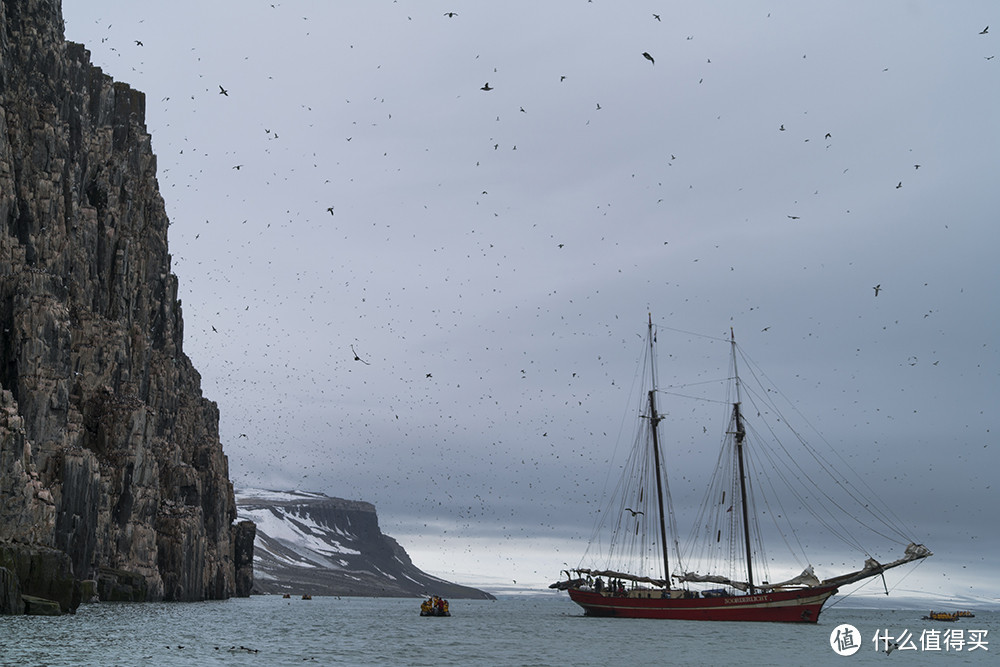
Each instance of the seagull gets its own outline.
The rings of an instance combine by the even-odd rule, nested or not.
[[[637,516],[638,515],[644,515],[644,512],[640,511],[633,510],[630,508],[625,508],[625,510],[631,513],[633,517]]]
[[[482,88],[481,86],[481,90],[485,91],[489,91],[494,89],[490,86],[488,82],[486,82]]]
[[[228,96],[228,92],[223,86],[219,85],[220,90],[220,94],[227,96]]]
[[[359,361],[365,364],[366,365],[370,365],[370,363],[360,358],[356,352],[355,351],[353,345],[351,345],[351,350],[354,355],[354,359],[355,361]]]
[[[882,288],[880,284],[877,285],[873,287],[873,288],[875,292],[875,296],[877,297]]]
[[[655,64],[655,61],[653,57],[647,52],[643,52],[642,54],[644,58],[645,58],[651,62],[651,63]]]

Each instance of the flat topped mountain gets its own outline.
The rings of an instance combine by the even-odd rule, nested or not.
[[[417,569],[403,548],[392,538],[381,533],[375,508],[371,503],[330,497],[320,493],[270,491],[250,489],[236,491],[238,518],[253,521],[257,526],[254,548],[254,593],[367,596],[378,597],[415,597],[434,594],[457,599],[493,599],[489,593],[443,580]]]

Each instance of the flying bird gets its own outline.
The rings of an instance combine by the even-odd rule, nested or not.
[[[334,215],[334,208],[335,207],[331,206],[326,209],[331,215]]]
[[[625,510],[631,513],[633,517],[634,517],[638,515],[644,515],[644,512],[640,511],[633,510],[630,508],[625,507]]]
[[[880,284],[877,285],[873,287],[875,294],[876,298],[877,297],[882,288]]]
[[[457,15],[457,12],[449,11],[451,12],[446,12],[445,11],[444,16],[451,18]]]
[[[135,40],[136,45],[139,46],[143,46],[143,42],[139,40]]]
[[[490,91],[494,88],[490,86],[488,82],[486,82],[482,88],[481,86],[481,90],[486,91]]]
[[[900,189],[902,186],[902,185],[901,181],[897,183],[896,189]]]
[[[659,14],[655,14],[654,12],[653,16],[657,21],[661,21],[661,18]]]
[[[988,33],[989,27],[988,25],[978,34],[983,35],[984,35]]]
[[[219,85],[220,90],[220,94],[227,96],[228,96],[228,92],[223,86]]]
[[[359,361],[366,365],[370,365],[370,363],[366,361],[359,357],[354,348],[352,343],[351,348],[352,354],[354,355],[354,359],[355,361]]]
[[[647,52],[643,52],[642,54],[644,58],[645,58],[651,62],[651,63],[655,64],[655,61],[653,57]]]

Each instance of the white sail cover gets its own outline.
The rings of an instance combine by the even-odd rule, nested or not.
[[[572,570],[575,572],[596,577],[600,576],[602,577],[615,578],[650,584],[661,587],[665,587],[669,584],[666,580],[653,578],[625,573],[612,570],[601,570],[585,568],[580,568]]]
[[[817,586],[821,583],[815,574],[813,568],[809,566],[799,575],[782,583],[754,585],[754,590],[770,590],[796,586]],[[735,581],[721,575],[700,575],[688,572],[674,578],[680,582],[717,583],[732,587],[745,592],[750,588],[747,582]]]
[[[824,580],[823,584],[845,585],[880,574],[886,570],[932,555],[929,549],[922,545],[910,543],[905,550],[903,557],[895,561],[883,565],[871,558],[867,559],[862,569],[854,572]]]
[[[872,558],[868,558],[860,570],[821,581],[816,576],[811,566],[807,567],[800,575],[786,581],[774,584],[755,585],[754,590],[771,590],[795,586],[844,585],[856,582],[880,574],[889,569],[933,555],[928,548],[911,542],[907,547],[902,558],[886,564],[882,564]],[[748,583],[735,581],[721,575],[701,575],[689,572],[673,577],[679,582],[693,582],[716,583],[732,587],[742,591],[747,591],[749,587]]]
[[[800,575],[786,581],[778,583],[763,586],[762,588],[778,589],[786,587],[797,586],[818,586],[821,582],[815,574],[812,566],[807,566]]]
[[[732,587],[742,591],[749,590],[749,584],[745,582],[734,581],[729,578],[719,575],[700,575],[696,573],[688,572],[673,578],[679,582],[690,582],[717,583]]]

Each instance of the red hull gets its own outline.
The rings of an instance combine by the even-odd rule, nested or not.
[[[572,600],[584,608],[586,614],[593,616],[693,620],[783,622],[816,623],[826,600],[838,591],[835,586],[821,586],[797,590],[713,598],[687,598],[669,599],[616,596],[570,588],[568,592]]]

